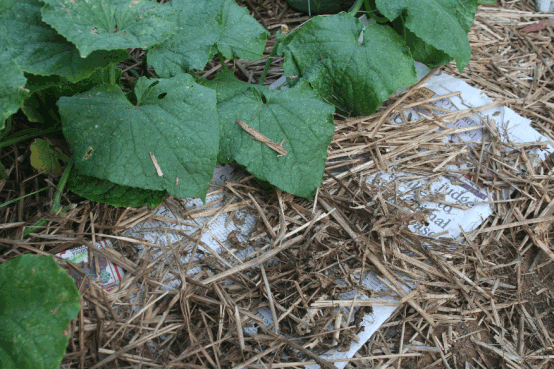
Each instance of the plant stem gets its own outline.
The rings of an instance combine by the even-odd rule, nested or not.
[[[10,136],[10,138],[0,142],[0,148],[6,147],[35,137],[60,130],[59,126],[46,129],[38,129],[34,128],[21,131],[14,134]]]
[[[353,17],[359,12],[364,2],[364,0],[356,0],[356,3],[352,6],[348,12],[349,15]]]
[[[2,139],[6,137],[9,133],[11,129],[12,125],[12,116],[8,117],[5,123],[5,127],[0,133],[0,139]]]
[[[225,59],[221,53],[222,52],[218,52],[218,54],[217,54],[222,66],[223,70],[225,71],[229,70],[226,65],[225,63]]]
[[[268,58],[264,67],[264,69],[258,83],[261,86],[263,86],[267,74],[274,55],[275,55],[277,51],[277,47],[279,42],[277,41],[270,53],[269,57]]]
[[[61,197],[64,189],[66,185],[72,168],[74,163],[74,154],[73,154],[65,169],[59,182],[57,187],[57,191],[54,197],[51,209],[51,213],[56,213],[60,210],[61,206]]]
[[[374,20],[378,23],[380,24],[389,22],[388,18],[384,17],[380,17],[376,15],[377,11],[376,5],[374,0],[371,3],[370,0],[364,0],[364,4],[366,11],[370,18]]]
[[[116,73],[115,68],[116,70],[116,65],[115,63],[111,63],[109,66],[109,82],[111,86],[116,85]]]
[[[51,208],[51,213],[55,214],[59,212],[61,208],[61,198],[69,177],[74,161],[74,154],[70,160],[66,167],[58,184],[56,194],[55,194]],[[30,227],[25,230],[23,236],[25,238],[31,233],[36,232],[37,228],[43,226],[47,224],[47,220],[38,220]],[[42,189],[36,192],[44,190]]]
[[[43,188],[33,192],[16,198],[5,202],[1,204],[0,203],[0,208],[4,207],[20,200],[33,195],[41,192],[46,190],[50,188],[49,186],[44,188]]]
[[[55,121],[57,125],[61,125],[61,123],[60,119],[56,113],[50,106],[45,99],[43,91],[39,91],[35,92],[35,94],[40,100],[42,104],[42,106],[49,107],[48,110],[48,114],[54,123]]]

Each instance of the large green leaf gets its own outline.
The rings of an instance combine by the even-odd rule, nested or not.
[[[467,36],[474,19],[478,4],[478,0],[376,0],[377,9],[391,21],[401,16],[402,25],[410,31],[422,41],[418,41],[404,33],[407,42],[412,50],[422,49],[422,42],[429,45],[424,52],[427,57],[422,59],[422,54],[416,59],[429,64],[436,64],[437,60],[445,59],[441,52],[456,60],[458,69],[462,71],[469,62],[471,55],[471,50]]]
[[[203,83],[217,91],[220,128],[220,162],[236,161],[259,179],[267,181],[285,191],[302,197],[311,198],[321,183],[328,147],[334,132],[333,112],[334,108],[324,102],[315,94],[306,81],[298,83],[294,88],[283,91],[272,90],[266,87],[253,86],[235,79],[231,73],[221,73],[215,80]],[[251,135],[237,124],[237,119],[242,121],[278,145],[284,140],[282,147],[289,153],[283,156],[263,143],[253,139]]]
[[[56,369],[60,367],[61,361],[65,354],[68,339],[67,332],[69,322],[75,318],[80,309],[79,294],[74,281],[63,269],[58,266],[51,256],[22,255],[0,265],[0,289],[2,297],[0,299],[0,368],[5,369]]]
[[[13,61],[4,65],[0,64],[0,75],[4,76],[3,81],[0,85],[0,130],[3,130],[5,126],[5,120],[13,114],[17,112],[23,103],[29,91],[25,89],[26,78],[25,78],[23,73],[17,64]]]
[[[17,1],[4,1],[0,7],[0,65],[5,64],[13,60],[20,66],[23,71],[39,75],[59,75],[65,77],[74,82],[89,76],[95,69],[128,58],[126,50],[108,51],[98,51],[86,58],[81,58],[77,49],[63,37],[57,34],[55,30],[41,20],[40,10],[43,4],[38,0],[19,0]]]
[[[172,7],[147,0],[96,0],[74,1],[42,0],[46,3],[42,10],[43,20],[76,45],[83,57],[87,56],[95,50],[113,50],[131,48],[146,48],[166,39],[176,32],[175,11]]]
[[[344,13],[334,15],[314,17],[292,36],[292,40],[286,40],[287,44],[284,48],[285,57],[284,70],[287,76],[296,78],[309,75],[310,82],[327,101],[354,115],[371,114],[397,89],[417,82],[413,59],[403,40],[389,27],[375,24],[365,27],[359,20]],[[359,41],[361,33],[364,39]]]
[[[249,15],[246,9],[236,4],[235,0],[174,0],[169,4],[180,11],[178,17],[179,32],[166,41],[148,51],[148,63],[155,68],[157,75],[166,77],[178,74],[183,71],[194,69],[203,69],[208,61],[212,59],[216,52],[221,52],[225,58],[231,59],[237,57],[250,60],[257,60],[262,58],[268,33],[254,18]]]
[[[215,92],[195,83],[190,75],[183,74],[172,78],[159,80],[142,77],[135,86],[136,105],[132,104],[118,86],[100,85],[87,92],[73,96],[60,98],[58,104],[62,118],[64,134],[74,152],[76,167],[82,174],[108,180],[120,185],[161,191],[166,189],[170,194],[180,197],[205,197],[216,162],[219,140]],[[158,174],[154,160],[159,166],[162,176]]]
[[[74,170],[72,171],[68,180],[68,187],[73,192],[92,201],[102,202],[117,207],[140,207],[147,204],[151,208],[158,206],[162,203],[167,194],[167,191],[158,191],[126,186],[121,186],[106,180],[83,175]]]

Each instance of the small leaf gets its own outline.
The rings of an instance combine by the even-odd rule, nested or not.
[[[329,103],[335,104],[353,115],[371,114],[397,89],[417,82],[414,63],[410,53],[404,42],[390,27],[374,24],[365,27],[359,20],[344,13],[334,15],[314,17],[295,33],[284,49],[285,57],[284,70],[287,77],[301,77],[311,73],[310,82]],[[364,39],[359,41],[362,34]]]
[[[62,152],[61,148],[53,147],[50,141],[46,139],[36,139],[30,146],[31,153],[30,157],[31,165],[36,169],[40,171],[46,171],[56,176],[60,176],[63,172],[65,165],[69,160],[68,156]]]
[[[160,191],[148,190],[140,188],[118,185],[109,181],[93,177],[83,175],[74,170],[70,175],[68,182],[69,189],[73,192],[92,201],[96,201],[108,204],[117,207],[140,207],[147,204],[149,208],[153,208],[161,204],[167,195],[167,191]]]
[[[426,44],[456,60],[457,67],[461,72],[469,62],[471,55],[471,50],[467,36],[474,19],[478,4],[478,0],[376,0],[376,5],[379,12],[392,21],[401,16],[402,24]],[[422,44],[415,42],[407,42],[412,50],[416,50]]]
[[[57,265],[52,256],[21,255],[0,265],[0,290],[2,294],[0,301],[0,366],[4,369],[17,369],[58,368],[65,354],[69,337],[63,333],[68,327],[69,322],[75,318],[80,309],[79,296],[74,280],[61,268]]]
[[[169,79],[149,79],[142,77],[136,84],[137,105],[133,105],[118,86],[100,85],[87,92],[69,97],[61,97],[58,104],[62,118],[64,134],[75,155],[75,165],[81,174],[108,180],[120,185],[160,191],[166,190],[177,197],[205,197],[216,163],[219,141],[215,92],[195,83],[190,75],[183,74]]]
[[[80,57],[77,49],[48,25],[42,21],[40,10],[43,4],[38,0],[19,0],[17,1],[3,2],[0,8],[0,55],[0,65],[5,64],[13,60],[20,66],[23,71],[38,75],[46,76],[55,74],[65,77],[74,82],[78,81],[88,76],[96,69],[128,58],[126,50],[110,51],[98,51],[84,59]]]
[[[219,161],[224,162],[235,161],[243,166],[258,179],[266,181],[289,193],[310,199],[321,182],[327,155],[327,148],[334,134],[333,107],[323,102],[303,80],[293,88],[279,92],[262,86],[255,86],[236,80],[230,72],[219,74],[217,78],[203,83],[216,90],[218,98],[218,111],[221,135]],[[242,121],[278,145],[283,142],[282,146],[288,153],[283,156],[265,144],[256,140],[247,132],[237,124],[237,119]]]
[[[3,81],[0,85],[0,130],[4,130],[6,119],[18,111],[27,96],[29,91],[25,89],[26,78],[25,78],[23,73],[16,63],[12,61],[10,63],[3,65],[0,64],[0,73],[3,77]]]
[[[114,50],[132,48],[146,48],[166,39],[177,31],[175,20],[175,12],[171,7],[148,0],[113,0],[109,1],[101,0],[73,1],[44,0],[45,5],[42,10],[43,20],[76,45],[83,58],[97,50]]]
[[[148,51],[148,63],[155,68],[156,72],[159,76],[167,77],[193,69],[203,69],[218,51],[222,53],[225,58],[232,59],[236,57],[251,60],[258,60],[262,58],[267,38],[268,32],[250,15],[246,9],[236,4],[235,0],[174,0],[169,3],[173,8],[181,10],[178,14],[178,24],[181,30],[176,34],[164,42],[154,47]]]

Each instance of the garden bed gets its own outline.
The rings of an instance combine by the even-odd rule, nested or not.
[[[437,130],[456,115],[392,124],[388,119],[410,107],[426,105],[428,99],[416,87],[393,96],[371,117],[347,118],[337,115],[323,183],[312,201],[268,189],[249,176],[212,186],[205,206],[168,197],[162,206],[168,209],[166,216],[147,208],[119,208],[88,201],[71,194],[62,197],[62,205],[70,205],[64,217],[48,213],[56,191],[43,191],[1,208],[0,263],[24,253],[51,255],[83,244],[124,269],[125,275],[117,288],[107,291],[86,277],[80,285],[82,311],[71,324],[71,336],[62,368],[158,367],[163,368],[294,368],[306,360],[329,368],[333,363],[318,356],[332,349],[345,351],[357,339],[363,315],[371,312],[372,306],[350,302],[349,316],[340,316],[334,308],[320,304],[352,289],[367,296],[402,297],[394,313],[348,363],[346,367],[449,368],[548,368],[554,359],[554,295],[551,231],[554,212],[553,164],[528,165],[530,151],[537,143],[515,146],[500,140],[498,126],[486,124],[490,145],[479,145],[474,169],[485,165],[479,158],[493,158],[508,150],[514,150],[499,162],[486,163],[492,171],[468,170],[477,183],[497,192],[516,188],[509,198],[492,197],[493,214],[475,231],[466,233],[456,242],[442,237],[427,238],[409,231],[409,224],[428,222],[423,212],[406,213],[399,205],[397,188],[366,181],[367,176],[389,170],[416,172],[420,180],[445,172],[444,160],[470,160],[463,154],[476,149],[464,144],[443,143],[448,131]],[[503,1],[480,7],[469,35],[473,57],[461,75],[452,62],[439,70],[466,81],[500,104],[533,121],[534,128],[554,142],[554,66],[553,26],[546,15],[535,13],[533,1]],[[50,175],[33,173],[28,164],[30,150],[27,142],[4,148],[2,160],[11,175],[0,183],[2,203],[40,189],[57,180]],[[293,29],[309,18],[288,8],[285,1],[244,1],[244,5],[272,35],[283,26]],[[224,219],[224,225],[242,226],[247,213],[255,219],[245,239],[235,231],[218,240],[228,248],[221,254],[204,251],[201,263],[190,257],[198,253],[210,219]],[[258,81],[266,61],[227,61],[226,65],[245,81]],[[354,276],[371,270],[391,286],[389,291],[369,291]],[[266,79],[268,85],[282,76],[282,58],[274,58]],[[131,52],[137,65],[120,66],[126,79],[131,69],[143,75],[141,50]],[[266,308],[279,326],[266,326],[256,313]],[[155,242],[145,243],[138,234],[153,230],[161,237]],[[185,235],[170,224],[183,221],[197,230]],[[221,62],[212,60],[203,75],[209,77],[222,68]],[[110,240],[115,248],[102,253],[94,246],[100,240]],[[48,221],[23,238],[25,231],[39,219]],[[169,272],[182,287],[167,288]],[[399,285],[408,281],[415,289],[408,295]],[[246,261],[235,255],[249,249],[254,251]],[[259,328],[255,334],[242,331],[255,322]],[[190,264],[167,255],[189,256]],[[275,41],[271,35],[265,51],[269,54]],[[186,274],[192,268],[199,271],[193,275]],[[426,133],[437,131],[431,138]]]

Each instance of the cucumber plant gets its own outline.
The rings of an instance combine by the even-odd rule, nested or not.
[[[299,28],[286,34],[279,32],[277,44],[270,54],[284,56],[283,68],[291,88],[284,90],[272,90],[260,84],[249,84],[238,79],[226,68],[210,81],[197,75],[212,58],[257,60],[262,58],[269,33],[234,0],[173,0],[163,4],[147,0],[7,0],[0,5],[0,73],[7,77],[0,90],[1,128],[20,107],[29,120],[41,122],[48,130],[59,121],[75,163],[67,181],[70,190],[84,197],[118,206],[158,205],[168,193],[178,197],[205,197],[216,163],[237,162],[256,177],[294,195],[311,198],[322,180],[327,149],[334,132],[333,114],[336,109],[353,116],[372,114],[395,90],[417,82],[414,60],[433,66],[455,61],[460,71],[470,62],[470,47],[467,38],[479,0],[357,0],[350,12],[313,17]],[[129,58],[127,49],[140,48],[146,53],[145,63],[156,71],[157,78],[139,77],[127,93],[121,88],[121,71],[115,65]],[[355,16],[363,6],[374,21],[366,26]]]

